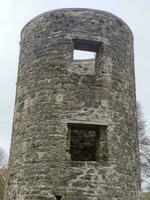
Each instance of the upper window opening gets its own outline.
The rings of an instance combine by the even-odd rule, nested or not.
[[[95,59],[96,53],[94,52],[85,51],[79,50],[74,50],[74,60],[82,60]]]
[[[95,59],[96,55],[96,54],[99,50],[100,46],[100,42],[94,41],[85,40],[77,39],[73,39],[74,48],[73,57],[74,60],[82,60]]]

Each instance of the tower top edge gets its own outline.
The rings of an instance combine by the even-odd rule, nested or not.
[[[127,28],[131,33],[133,35],[131,28],[128,25],[128,24],[119,17],[117,15],[113,14],[110,12],[102,10],[87,8],[58,8],[60,9],[56,9],[44,12],[34,17],[26,23],[23,27],[21,31],[21,35],[22,33],[28,25],[29,25],[35,21],[39,18],[43,16],[49,15],[52,14],[56,14],[57,12],[61,13],[70,12],[68,11],[76,12],[80,11],[81,12],[87,12],[100,13],[118,20],[119,21],[125,26],[127,27]]]

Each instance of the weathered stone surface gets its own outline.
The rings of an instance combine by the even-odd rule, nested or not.
[[[62,9],[45,13],[31,20],[24,28],[21,34],[21,44],[15,108],[12,139],[9,166],[9,173],[7,189],[5,200],[56,200],[55,195],[62,196],[62,200],[139,200],[140,182],[136,109],[135,84],[133,54],[133,36],[127,25],[117,17],[107,12],[88,9]],[[72,161],[70,153],[70,137],[68,137],[68,124],[90,124],[101,125],[107,127],[107,140],[103,144],[107,143],[108,153],[104,160],[80,161]],[[96,56],[95,63],[93,60],[79,61],[73,61],[73,39],[78,39],[83,40],[100,42],[101,46]],[[92,136],[94,141],[96,136]]]

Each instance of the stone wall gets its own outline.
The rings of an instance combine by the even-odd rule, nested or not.
[[[9,167],[9,174],[7,190],[5,200],[53,200],[57,199],[70,200],[139,200],[140,181],[137,126],[136,111],[135,82],[133,54],[133,36],[127,25],[117,17],[107,12],[88,9],[62,9],[45,13],[31,20],[23,29],[21,35],[21,43],[17,87],[13,128]],[[71,136],[69,129],[69,124],[80,124],[85,127],[105,127],[107,137],[104,136],[102,142],[98,143],[98,151],[100,156],[90,160],[71,159]],[[75,48],[83,48],[83,50],[92,50],[96,52],[96,60],[74,61],[73,58],[74,40],[79,40],[79,46]],[[103,144],[107,149],[105,159],[100,159],[102,154]],[[91,142],[91,136],[87,141]]]

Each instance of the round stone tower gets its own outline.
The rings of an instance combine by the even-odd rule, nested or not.
[[[133,36],[129,28],[121,19],[107,12],[89,9],[61,9],[44,13],[30,21],[23,29],[21,35],[21,45],[18,76],[12,139],[10,154],[8,182],[5,200],[139,200],[140,181],[136,108],[134,64],[133,51]],[[74,50],[89,51],[95,53],[95,59],[86,60],[74,60]]]

